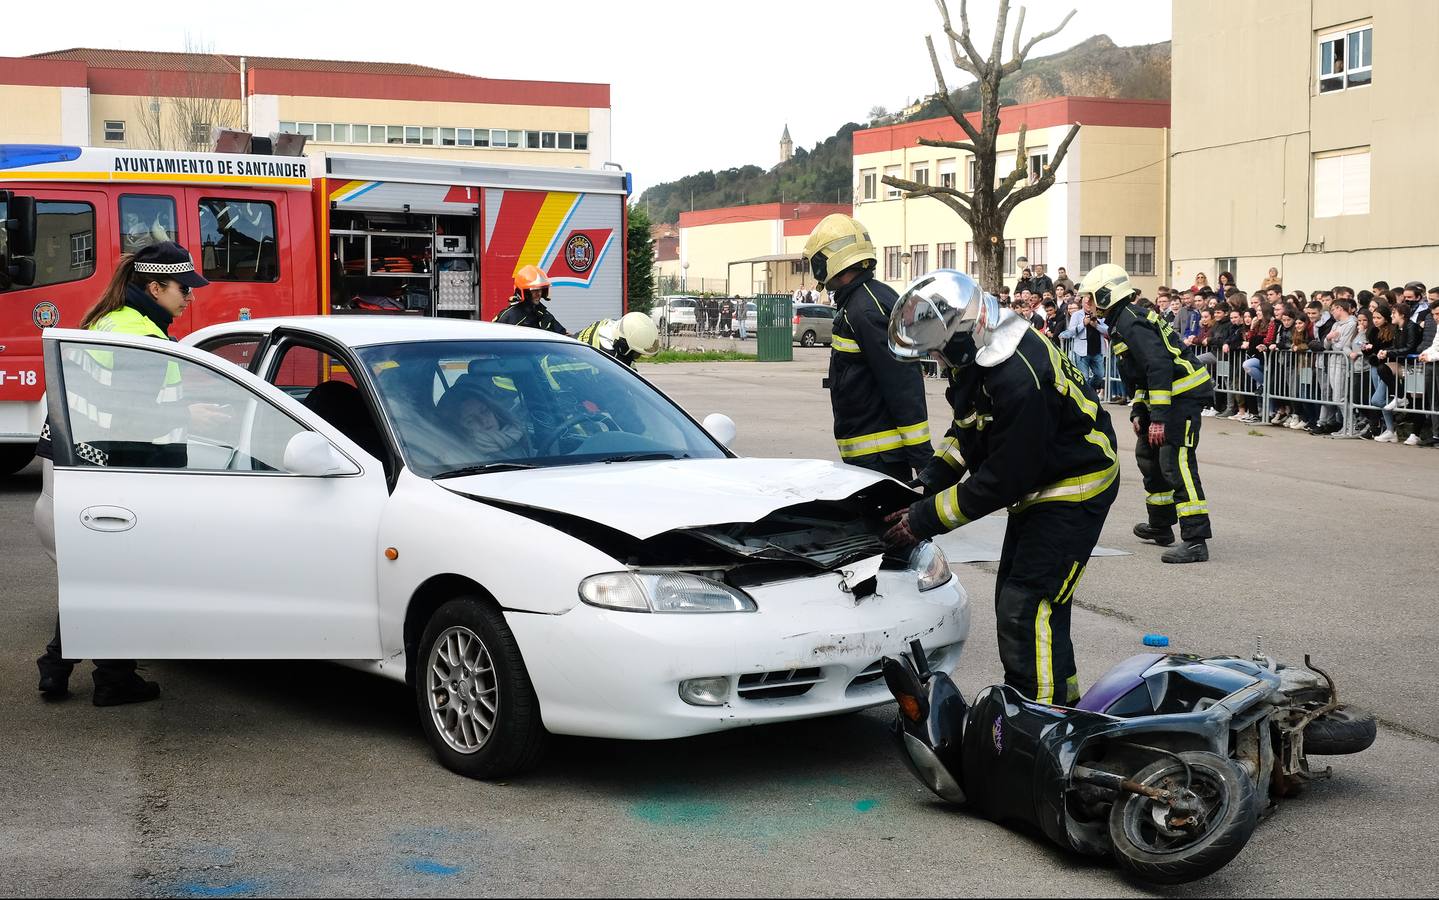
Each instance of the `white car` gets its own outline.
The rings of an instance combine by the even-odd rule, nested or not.
[[[662,331],[667,330],[671,333],[676,333],[682,330],[696,331],[696,310],[697,298],[681,296],[660,297],[660,302],[651,309],[651,317]]]
[[[703,427],[641,377],[584,344],[541,331],[457,320],[337,316],[232,322],[200,330],[177,345],[145,337],[62,329],[44,331],[55,470],[54,493],[61,624],[67,654],[87,658],[330,659],[412,684],[426,734],[443,764],[464,775],[499,778],[534,765],[549,733],[652,740],[846,712],[890,701],[878,663],[920,639],[934,669],[953,667],[969,630],[968,600],[937,547],[927,543],[900,558],[883,552],[880,515],[909,493],[894,480],[827,461],[739,459],[726,449],[734,423],[716,414]]]

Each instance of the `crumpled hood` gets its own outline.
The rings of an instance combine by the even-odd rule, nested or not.
[[[459,494],[560,512],[592,521],[643,540],[671,530],[726,523],[753,522],[777,510],[815,500],[842,500],[887,478],[861,468],[820,460],[738,458],[706,460],[670,460],[586,465],[492,473],[443,480],[435,483]]]

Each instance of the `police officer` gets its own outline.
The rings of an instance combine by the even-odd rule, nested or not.
[[[911,480],[915,469],[924,467],[932,452],[922,371],[902,363],[887,351],[887,324],[896,299],[895,291],[873,277],[878,254],[863,225],[845,214],[831,214],[812,230],[802,254],[815,279],[834,293],[836,309],[827,382],[834,418],[833,432],[841,457],[847,463],[875,470],[907,482]]]
[[[895,307],[890,323],[889,346],[894,355],[905,360],[936,359],[947,373],[955,423],[918,479],[925,497],[887,518],[894,524],[884,538],[892,545],[907,545],[957,528],[1004,507],[1009,514],[996,582],[996,613],[999,649],[1007,684],[1043,703],[1073,704],[1079,697],[1076,666],[1070,632],[1072,600],[1118,490],[1119,470],[1111,421],[1079,371],[1047,338],[1032,329],[1023,317],[1003,308],[965,273],[942,269],[916,280]]]
[[[153,372],[116,371],[112,352],[91,350],[80,355],[78,369],[96,380],[97,390],[87,392],[83,377],[67,383],[72,416],[85,415],[116,440],[90,442],[77,448],[78,455],[90,465],[184,468],[187,462],[185,432],[190,417],[218,414],[214,410],[190,409],[183,404],[178,365],[171,363]],[[169,341],[168,328],[192,303],[192,290],[210,284],[195,270],[189,253],[175,242],[158,242],[123,257],[103,296],[83,317],[79,326],[90,330],[150,336]],[[92,702],[99,707],[154,700],[160,695],[159,685],[138,676],[134,660],[96,660]],[[126,435],[118,419],[90,400],[121,392],[123,380],[136,381],[132,389],[156,401],[156,414],[146,420],[151,429],[164,428],[166,432],[137,440],[135,434]],[[43,459],[42,491],[35,508],[35,524],[42,544],[53,561],[55,552],[52,449],[49,422],[44,426],[37,452]],[[58,617],[54,635],[37,664],[40,673],[39,690],[46,699],[57,700],[69,696],[68,680],[77,661],[64,658]]]
[[[613,357],[632,369],[638,356],[653,356],[660,351],[660,339],[658,330],[650,317],[642,312],[630,312],[618,320],[603,319],[584,328],[576,335],[576,339],[592,346]]]
[[[551,281],[537,265],[526,265],[515,273],[515,292],[508,307],[495,318],[496,323],[538,328],[561,334],[568,333],[543,303],[549,296]]]
[[[1162,546],[1174,544],[1173,524],[1179,522],[1181,545],[1165,552],[1161,558],[1166,563],[1204,562],[1210,559],[1206,541],[1212,536],[1208,508],[1197,466],[1196,454],[1203,409],[1213,402],[1213,384],[1206,367],[1195,359],[1193,349],[1182,344],[1169,325],[1154,311],[1136,307],[1130,300],[1137,292],[1123,267],[1107,263],[1096,267],[1084,276],[1078,291],[1092,294],[1095,306],[1108,323],[1111,343],[1128,393],[1132,396],[1131,419],[1136,436],[1136,459],[1144,480],[1149,521],[1135,525],[1134,535]]]

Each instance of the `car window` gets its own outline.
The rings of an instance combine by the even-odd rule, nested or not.
[[[722,458],[724,454],[714,441],[646,382],[610,358],[584,345],[543,341],[435,341],[362,348],[357,353],[374,378],[383,408],[400,440],[407,465],[422,477],[436,477],[486,465],[552,466],[582,464],[635,456],[662,458]]]
[[[68,406],[67,417],[77,465],[116,468],[154,468],[196,471],[282,472],[285,447],[305,427],[245,387],[210,368],[155,350],[125,347],[104,347],[68,342],[61,345],[62,370]]]
[[[95,245],[96,210],[89,203],[41,200],[36,203],[37,236],[34,256],[35,276],[32,285],[0,287],[0,291],[30,289],[87,279],[94,275],[96,266]],[[0,203],[0,218],[8,214],[7,204]]]
[[[242,336],[228,335],[223,337],[210,340],[197,345],[201,349],[214,354],[242,368],[250,369],[260,342],[259,336],[249,335]]]
[[[273,203],[238,199],[206,198],[199,202],[198,210],[201,236],[201,260],[204,277],[212,281],[273,282],[279,279],[279,256],[277,246],[275,207]]]
[[[176,207],[174,199],[168,196],[127,194],[118,198],[118,210],[121,229],[121,250],[125,253],[133,253],[153,243],[178,240],[176,228]]]

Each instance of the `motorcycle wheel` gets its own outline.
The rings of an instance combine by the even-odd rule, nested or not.
[[[1304,750],[1306,754],[1325,755],[1341,755],[1361,752],[1372,745],[1377,735],[1377,724],[1374,714],[1352,707],[1340,707],[1311,722],[1304,728]]]
[[[1140,794],[1123,794],[1113,805],[1109,820],[1109,834],[1118,864],[1143,880],[1158,884],[1183,884],[1210,875],[1231,861],[1243,849],[1257,824],[1257,806],[1254,786],[1244,771],[1229,759],[1207,751],[1188,751],[1179,754],[1191,771],[1190,789],[1201,802],[1203,821],[1198,831],[1169,828],[1164,821],[1168,807]],[[1146,786],[1178,792],[1184,789],[1185,770],[1178,760],[1168,756],[1140,770],[1132,780]]]

